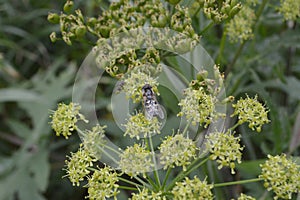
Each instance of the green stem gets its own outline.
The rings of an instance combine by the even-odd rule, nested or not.
[[[192,120],[190,119],[187,123],[182,133],[183,136],[185,136],[190,125]]]
[[[81,129],[77,128],[76,131],[83,137],[86,135]]]
[[[119,186],[120,189],[130,190],[134,190],[137,191],[138,189],[133,187],[123,186]]]
[[[99,145],[97,146],[101,151],[103,153],[111,159],[114,163],[118,164],[119,162],[113,157],[108,153],[101,147]]]
[[[135,179],[139,181],[139,182],[143,184],[143,186],[146,186],[147,188],[151,188],[150,185],[137,176],[134,176]]]
[[[153,146],[152,138],[150,135],[149,140],[151,151],[152,157],[155,169],[154,172],[154,174],[156,182],[159,186],[160,188],[161,186],[161,185],[158,173],[156,160],[155,155],[154,149]]]
[[[142,186],[136,183],[121,177],[118,177],[119,180],[126,183],[133,185],[137,187],[141,187]]]
[[[214,25],[214,22],[212,21],[201,31],[200,31],[199,35],[202,35],[204,33]]]
[[[195,17],[201,9],[201,6],[198,6],[197,10],[195,11],[192,17]]]
[[[261,5],[260,6],[256,15],[257,18],[257,22],[260,17],[265,7],[269,0],[263,0]]]
[[[220,43],[219,52],[218,56],[216,60],[216,64],[220,64],[221,61],[223,56],[223,52],[225,47],[226,37],[225,31],[226,32],[225,30],[222,35],[221,41]]]
[[[152,179],[153,178],[149,177],[146,173],[147,178],[146,178],[150,184],[151,184],[154,189],[158,191],[159,189],[155,183]]]
[[[166,185],[166,183],[170,174],[172,170],[171,166],[170,168],[169,166],[168,169],[166,173],[166,175],[163,182],[162,187],[162,189],[163,191]]]
[[[104,146],[105,148],[110,150],[118,155],[120,155],[120,152],[117,150],[109,146],[106,145]],[[96,147],[101,148],[99,145]]]
[[[261,178],[254,178],[256,179],[252,179],[246,180],[236,181],[221,183],[213,184],[214,188],[217,187],[229,186],[231,185],[244,184],[254,182],[262,181],[265,179]]]
[[[227,68],[225,72],[226,75],[231,71],[235,64],[245,45],[246,41],[243,41],[240,45],[234,56],[233,60],[232,61]]]
[[[236,123],[235,125],[228,129],[229,132],[233,131],[240,125],[242,125],[240,123]]]
[[[185,171],[180,172],[166,188],[167,191],[174,187],[175,183],[181,180],[193,171],[198,168],[206,162],[210,158],[208,157],[206,158],[196,165],[194,167],[193,165],[198,162],[201,158],[199,158],[193,161],[187,170]]]
[[[193,171],[200,167],[201,166],[209,160],[209,157],[206,158],[196,165],[190,169],[187,170],[185,174],[185,176],[189,174]],[[192,164],[191,166],[193,166]]]

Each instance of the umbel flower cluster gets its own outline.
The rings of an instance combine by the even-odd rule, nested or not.
[[[229,21],[226,25],[226,32],[231,42],[243,42],[253,38],[254,37],[253,30],[254,25],[256,20],[256,17],[254,9],[253,9],[256,4],[256,0],[252,0],[252,1],[248,0],[244,6],[243,4],[243,6],[239,13],[238,13],[234,16],[232,20]]]
[[[236,165],[242,162],[242,152],[244,148],[240,143],[240,137],[234,135],[230,128],[225,132],[213,132],[207,135],[205,145],[199,146],[196,141],[188,136],[188,123],[186,128],[161,139],[161,144],[154,150],[152,139],[152,133],[159,132],[160,121],[155,117],[149,120],[144,117],[142,112],[129,117],[123,137],[139,139],[131,146],[127,146],[124,150],[109,147],[105,131],[105,126],[96,126],[90,130],[82,131],[77,128],[83,141],[77,152],[67,156],[66,165],[66,175],[74,186],[78,186],[82,183],[88,190],[88,199],[106,199],[112,197],[117,199],[121,189],[126,189],[132,191],[132,199],[200,199],[213,199],[213,188],[219,186],[213,183],[209,183],[207,178],[200,178],[196,176],[190,177],[191,173],[201,167],[210,160],[215,161],[219,169],[229,167],[234,174]],[[264,180],[266,189],[274,191],[276,197],[289,199],[293,193],[299,192],[299,165],[284,156],[269,156],[265,164],[261,165],[263,171],[258,180]],[[253,99],[246,95],[246,99],[240,99],[237,103],[232,105],[234,110],[232,117],[237,116],[238,120],[233,128],[244,123],[255,124],[253,130],[257,130],[257,126],[261,127],[264,123],[268,123],[267,114],[268,110],[257,100],[257,95]],[[217,87],[213,89],[214,82],[204,76],[203,71],[198,74],[198,79],[192,81],[187,90],[199,91],[199,95],[194,98],[204,100],[197,102],[202,109],[202,104],[207,104],[206,98],[215,99],[208,104],[217,104],[219,99],[212,95],[220,90]],[[67,123],[61,123],[61,115],[65,115],[64,119],[73,119],[77,116],[83,116],[78,112],[71,112],[74,108],[73,102],[68,105],[61,103],[51,116],[53,128],[60,125],[61,129],[54,129],[58,136],[62,129],[68,137],[74,132],[74,128]],[[98,166],[102,154],[108,156],[111,150],[120,158],[111,158],[118,167],[114,168],[107,165],[103,168]],[[213,122],[216,116],[223,117],[214,108],[206,117],[211,119],[205,122],[195,121],[204,127]],[[195,118],[188,118],[188,113],[182,111],[189,107],[189,103],[184,104],[179,103],[182,108],[181,115],[185,115],[191,123]],[[238,199],[253,199],[255,198],[242,194]],[[172,170],[182,169],[178,175],[172,175]],[[249,107],[256,112],[244,113]],[[184,93],[183,101],[189,94]],[[207,155],[199,153],[204,151],[208,152]],[[202,110],[193,109],[198,113]],[[126,179],[125,173],[131,179]]]
[[[67,140],[73,133],[77,132],[82,140],[77,152],[70,154],[65,162],[66,176],[74,186],[82,186],[87,188],[87,199],[117,199],[123,190],[128,190],[129,199],[147,199],[151,200],[184,199],[197,200],[214,198],[213,190],[218,187],[230,185],[235,183],[215,183],[208,175],[203,172],[208,164],[217,170],[228,169],[233,174],[237,171],[236,166],[242,162],[242,152],[245,148],[241,143],[240,136],[235,134],[235,128],[246,123],[251,130],[261,132],[263,125],[270,122],[268,115],[269,110],[259,100],[257,96],[251,97],[247,95],[232,104],[234,97],[223,97],[223,75],[219,73],[218,65],[209,70],[202,70],[195,74],[186,86],[178,105],[179,112],[175,114],[183,119],[183,127],[177,128],[172,133],[164,132],[162,128],[162,120],[156,114],[149,118],[145,114],[147,104],[151,104],[149,109],[158,109],[159,105],[156,98],[159,94],[159,86],[158,77],[163,68],[162,64],[168,56],[175,54],[181,54],[191,51],[199,40],[199,36],[193,28],[189,9],[178,4],[179,0],[171,0],[164,2],[153,0],[132,1],[124,0],[112,3],[99,17],[84,17],[81,11],[73,9],[74,3],[68,0],[61,15],[50,13],[48,17],[49,21],[60,24],[60,37],[53,32],[50,37],[54,41],[61,39],[69,45],[76,41],[81,41],[93,36],[93,52],[99,67],[106,70],[107,74],[118,79],[121,84],[118,92],[124,92],[127,98],[136,104],[144,104],[144,112],[137,110],[130,115],[123,125],[125,129],[123,137],[130,142],[124,147],[120,148],[113,146],[108,138],[109,133],[106,125],[97,125],[87,130],[81,130],[77,121],[89,122],[80,112],[81,106],[74,101],[68,104],[60,103],[55,111],[51,111],[51,125],[57,136],[63,135]],[[273,191],[276,198],[283,198],[290,199],[293,193],[299,192],[299,165],[291,159],[284,155],[274,157],[270,155],[261,166],[262,172],[256,181],[264,181],[264,185],[269,191]],[[233,0],[217,1],[209,0],[207,1],[195,1],[195,7],[202,10],[205,15],[215,23],[233,18],[241,10],[241,4]],[[226,113],[218,108],[224,105],[231,104],[233,112],[230,116],[236,123],[231,127],[220,130],[207,131],[212,124],[226,117]],[[255,199],[242,193],[238,199]],[[142,89],[147,83],[150,87],[145,95]],[[150,25],[146,32],[138,27],[144,27]],[[153,141],[156,136],[160,137],[158,144]],[[197,132],[193,135],[191,130],[198,128]],[[250,11],[245,8],[244,12]]]

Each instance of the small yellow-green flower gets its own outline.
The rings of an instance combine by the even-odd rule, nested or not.
[[[119,185],[117,184],[118,180],[118,175],[114,170],[109,167],[105,166],[106,167],[96,170],[90,178],[88,178],[88,185],[87,183],[88,190],[88,194],[87,198],[91,199],[92,200],[104,200],[113,197],[114,197],[115,200],[119,192],[118,187],[119,189]]]
[[[75,103],[71,103],[67,105],[63,103],[59,103],[56,111],[54,111],[50,117],[52,120],[51,122],[52,128],[56,133],[57,136],[63,135],[67,140],[70,135],[72,135],[73,134],[71,133],[77,129],[76,123],[80,120],[87,122],[83,115],[78,112],[81,108],[81,106]]]
[[[98,161],[101,157],[102,153],[101,148],[106,144],[105,135],[104,136],[106,126],[104,126],[96,125],[96,126],[92,128],[92,130],[86,130],[83,136],[83,145],[85,150],[89,152],[90,155],[98,159]]]
[[[89,167],[93,166],[93,162],[98,161],[90,155],[89,152],[82,148],[81,149],[82,144],[79,149],[76,153],[71,152],[71,156],[67,156],[68,160],[65,161],[66,165],[66,169],[65,169],[67,173],[66,178],[67,176],[74,186],[77,185],[78,187],[80,183],[79,182],[84,180],[84,179],[90,172],[90,171]]]
[[[131,200],[166,200],[166,197],[162,195],[162,192],[157,192],[157,193],[153,191],[149,191],[149,189],[147,188],[143,188],[141,191],[139,188],[139,193],[132,193],[132,197]]]
[[[239,141],[240,143],[240,138],[238,137],[234,137],[234,135],[228,132],[225,133],[221,132],[214,132],[216,133],[211,133],[206,137],[207,139],[206,146],[207,150],[211,153],[210,158],[211,160],[215,160],[219,164],[218,169],[220,169],[223,167],[230,167],[231,169],[231,173],[234,174],[235,162],[240,163],[241,163],[241,160],[243,147],[240,146]]]
[[[300,17],[300,1],[298,0],[280,0],[280,4],[279,11],[282,15],[283,14],[285,20],[295,20]]]
[[[134,144],[134,146],[129,146],[120,156],[119,166],[122,171],[132,177],[137,175],[142,173],[145,177],[145,173],[151,171],[154,165],[153,164],[151,157],[151,152],[144,147],[138,144]]]
[[[177,116],[181,116],[185,115],[188,120],[192,120],[191,121],[194,126],[198,122],[201,126],[203,123],[206,128],[211,122],[212,121],[215,109],[214,103],[214,99],[211,95],[207,94],[206,93],[202,87],[201,87],[197,90],[195,90],[191,88],[187,88],[184,93],[185,97],[186,98],[182,99],[178,105],[181,106],[181,112]]]
[[[253,197],[249,196],[242,193],[240,196],[240,198],[239,196],[237,200],[257,200]]]
[[[155,78],[151,77],[150,75],[140,71],[136,70],[135,71],[131,72],[129,76],[126,78],[124,80],[123,90],[126,94],[127,98],[131,98],[132,99],[134,103],[140,102],[142,99],[142,94],[141,90],[144,85],[147,84],[151,85],[155,93],[156,92],[158,95],[157,90],[158,83]]]
[[[272,190],[275,194],[274,199],[282,198],[283,199],[291,199],[293,193],[300,193],[300,165],[296,164],[291,158],[286,158],[288,157],[284,154],[274,156],[268,155],[268,159],[265,163],[260,165],[262,171],[259,177],[264,179],[264,185],[269,191]]]
[[[257,96],[253,97],[255,98],[250,98],[247,94],[247,96],[245,99],[241,99],[237,101],[237,103],[232,105],[233,109],[234,107],[234,112],[231,116],[231,117],[236,115],[238,118],[238,123],[241,124],[247,122],[249,123],[249,128],[258,132],[262,131],[261,130],[262,125],[263,125],[270,122],[270,121],[267,116],[269,111],[257,100]]]
[[[184,200],[182,199],[191,200],[209,200],[213,199],[213,195],[211,191],[212,187],[214,186],[207,184],[206,180],[202,181],[200,181],[195,175],[194,179],[190,179],[187,177],[185,177],[185,180],[181,182],[176,182],[176,186],[173,188],[171,192],[174,196],[173,200]]]
[[[204,0],[206,1],[201,0],[197,2],[199,2],[201,7],[203,6],[203,11],[207,18],[212,19],[215,23],[219,23],[227,19],[229,19],[231,18],[239,12],[242,7],[241,3],[239,1],[223,0],[219,1],[213,0]]]
[[[254,36],[253,31],[253,27],[255,23],[256,17],[255,12],[252,8],[248,6],[244,6],[238,14],[231,20],[229,22],[226,26],[226,32],[231,42],[242,42],[253,38]]]
[[[128,124],[123,125],[126,127],[126,130],[124,134],[125,136],[128,135],[132,138],[136,137],[139,141],[140,137],[144,137],[144,138],[152,136],[154,134],[160,134],[160,130],[161,124],[156,117],[155,117],[150,120],[146,119],[146,118],[143,113],[139,113],[136,115],[131,116],[127,123]]]
[[[191,139],[187,138],[185,138],[182,134],[178,134],[174,136],[169,136],[165,138],[159,148],[160,150],[160,162],[166,170],[168,167],[183,166],[183,170],[186,171],[186,166],[189,165],[192,158],[195,158],[197,148],[195,144]]]

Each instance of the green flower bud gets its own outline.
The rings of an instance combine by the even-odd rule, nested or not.
[[[230,10],[231,10],[231,6],[228,4],[224,4],[224,6],[222,6],[221,11],[223,13],[229,14]]]
[[[97,19],[93,17],[92,18],[88,18],[87,24],[91,26],[92,26],[96,25],[97,21]]]
[[[204,70],[200,70],[197,74],[197,80],[202,81],[207,78],[208,74],[208,71]]]
[[[240,3],[236,5],[230,10],[230,11],[228,15],[229,15],[230,19],[231,18],[235,15],[241,10],[242,6]]]
[[[168,19],[168,16],[165,14],[160,14],[158,18],[158,27],[165,27],[167,23]]]
[[[111,31],[110,27],[109,27],[105,25],[104,25],[100,27],[100,33],[103,37],[108,38],[110,34],[110,29]]]
[[[74,6],[74,2],[69,0],[64,4],[63,10],[65,11],[63,12],[70,13]]]
[[[232,7],[233,7],[238,4],[238,0],[231,0],[230,5]]]
[[[109,9],[112,11],[119,10],[121,5],[121,3],[117,2],[112,2]]]
[[[54,24],[58,24],[60,19],[60,16],[58,14],[54,13],[49,13],[47,19],[48,21]]]
[[[50,39],[52,43],[53,41],[53,43],[57,41],[56,33],[54,32],[53,31],[50,35]]]
[[[82,25],[80,26],[78,26],[75,31],[75,35],[80,38],[84,36],[86,32],[86,27]]]

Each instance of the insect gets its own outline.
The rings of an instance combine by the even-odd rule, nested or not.
[[[144,111],[145,117],[149,120],[150,120],[155,116],[157,116],[162,119],[164,118],[164,113],[161,107],[156,98],[156,96],[153,90],[152,91],[152,86],[148,85],[150,84],[145,84],[142,88],[143,99],[144,103]]]

